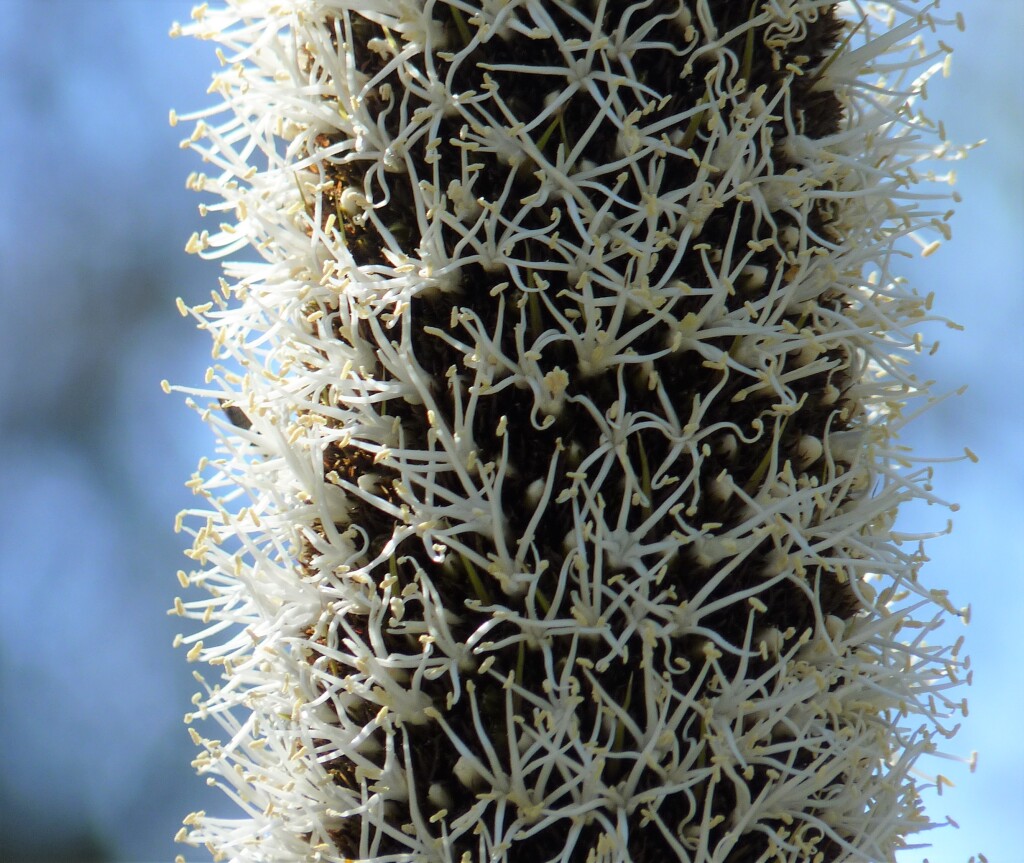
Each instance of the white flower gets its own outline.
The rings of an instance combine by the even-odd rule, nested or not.
[[[966,660],[935,631],[957,610],[918,576],[925,553],[892,527],[898,505],[915,497],[933,501],[930,466],[907,455],[896,435],[927,387],[905,368],[931,305],[899,279],[895,262],[909,243],[948,235],[946,196],[923,164],[954,155],[915,104],[949,50],[932,33],[943,25],[932,2],[508,0],[230,0],[225,8],[199,7],[184,32],[219,42],[223,66],[211,89],[222,101],[201,114],[187,143],[211,165],[188,184],[218,199],[202,208],[222,223],[188,244],[205,258],[231,255],[219,293],[191,312],[214,339],[216,361],[204,387],[189,389],[220,442],[192,483],[206,503],[181,515],[198,568],[180,579],[209,593],[175,608],[206,627],[181,638],[190,658],[216,667],[187,720],[212,719],[224,730],[195,763],[242,808],[237,820],[190,815],[179,838],[231,861],[372,860],[378,863],[540,863],[890,861],[909,835],[933,825],[921,808],[915,762],[953,732]]]

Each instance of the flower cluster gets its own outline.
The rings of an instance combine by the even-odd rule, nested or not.
[[[219,451],[192,480],[205,505],[181,514],[198,568],[179,579],[208,593],[174,608],[205,627],[179,639],[216,671],[187,719],[215,719],[223,739],[203,739],[196,764],[242,808],[238,820],[191,814],[178,838],[233,861],[364,860],[379,863],[742,863],[891,860],[908,835],[928,827],[914,763],[954,730],[966,660],[934,631],[959,610],[919,580],[923,539],[894,531],[896,507],[914,497],[932,501],[931,468],[897,443],[902,424],[930,399],[908,365],[932,306],[895,273],[903,248],[948,236],[948,194],[922,164],[956,155],[914,104],[948,56],[934,2],[777,0],[230,0],[224,9],[198,8],[183,32],[220,42],[219,104],[200,114],[186,143],[212,166],[189,179],[221,226],[193,237],[189,249],[211,259],[255,249],[258,261],[229,260],[219,293],[190,311],[213,338],[215,359],[204,387],[187,389],[219,438]]]

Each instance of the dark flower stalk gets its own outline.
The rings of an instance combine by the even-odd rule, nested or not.
[[[221,43],[224,67],[210,91],[220,96],[187,141],[212,167],[189,179],[221,226],[193,237],[189,249],[211,259],[255,249],[258,260],[230,260],[211,303],[189,310],[214,339],[215,361],[203,388],[188,389],[219,437],[219,450],[192,481],[206,503],[182,514],[197,568],[180,579],[209,593],[175,608],[206,627],[179,640],[216,671],[187,719],[214,719],[224,730],[195,763],[242,808],[238,820],[190,815],[179,838],[233,861],[363,860],[378,863],[727,863],[892,861],[909,836],[934,825],[922,810],[916,762],[954,732],[967,660],[935,631],[959,610],[921,579],[922,541],[893,528],[898,505],[914,498],[935,502],[929,465],[897,442],[928,388],[907,369],[932,305],[898,278],[898,260],[915,241],[927,255],[948,232],[947,197],[928,165],[955,155],[915,104],[947,57],[936,2],[787,0],[230,0],[223,9],[198,8],[185,32]]]

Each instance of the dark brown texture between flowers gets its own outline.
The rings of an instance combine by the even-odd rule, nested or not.
[[[546,477],[553,454],[560,450],[554,494],[534,538],[538,551],[551,564],[538,586],[550,601],[565,552],[563,539],[573,526],[572,504],[553,501],[572,482],[566,475],[600,445],[600,429],[580,405],[568,400],[552,425],[541,431],[522,421],[508,423],[509,467],[504,493],[508,535],[521,536],[532,513],[523,503],[533,482]],[[837,131],[841,108],[831,92],[813,89],[813,74],[789,78],[788,63],[813,71],[834,51],[842,28],[831,8],[807,23],[806,39],[778,48],[765,47],[763,31],[753,31],[752,44],[729,46],[739,58],[750,57],[746,89],[766,88],[767,97],[788,85],[801,133],[815,139]],[[461,354],[429,331],[450,329],[452,307],[472,310],[488,332],[497,332],[499,307],[490,289],[513,280],[509,267],[493,272],[476,263],[463,266],[457,290],[416,297],[407,313],[413,321],[415,358],[428,374],[445,423],[454,423],[451,366],[457,379],[473,380]],[[695,352],[679,351],[653,361],[653,368],[683,415],[694,398],[722,387],[702,421],[707,426],[727,422],[743,430],[775,422],[774,393],[753,393],[734,401],[751,380],[703,362]],[[492,39],[456,69],[442,55],[432,58],[438,78],[449,74],[452,92],[481,91],[485,70],[510,108],[524,122],[543,110],[545,89],[518,75],[490,67],[522,62],[556,67],[565,62],[550,40]],[[799,379],[791,387],[800,408],[787,420],[777,448],[779,465],[788,459],[797,466],[799,438],[850,429],[861,417],[851,398],[825,399],[830,384],[845,392],[851,387],[851,358],[836,348],[826,354],[826,369]],[[708,442],[696,486],[702,492],[688,517],[692,525],[719,524],[724,532],[743,518],[743,503],[734,495],[723,503],[708,488],[723,470],[741,487],[757,488],[774,444],[771,433],[746,446],[724,429]],[[846,618],[857,612],[857,602],[840,574],[817,566],[802,577],[815,601],[787,580],[762,593],[761,626],[796,635],[815,625],[815,611]],[[411,538],[391,555],[400,586],[412,585],[424,571],[446,606],[458,614],[452,630],[464,643],[490,614],[465,600],[475,600],[465,562],[453,553],[443,565],[433,562]],[[506,727],[505,694],[499,682],[510,674],[524,691],[535,691],[544,679],[543,666],[510,647],[496,651],[491,673],[473,676],[488,735],[507,765],[516,729]],[[701,103],[710,56],[692,63],[667,49],[639,50],[631,60],[638,80],[669,101],[648,122]],[[397,732],[410,738],[417,798],[425,802],[430,785],[440,784],[450,800],[449,821],[478,803],[477,791],[454,779],[443,735],[436,726],[403,724]],[[346,187],[361,185],[360,164],[326,157],[320,163],[331,184],[323,194],[323,220],[334,216],[354,261],[363,267],[382,263],[388,239],[343,212],[341,197]],[[615,369],[586,375],[567,339],[547,344],[538,362],[542,370],[566,369],[570,394],[585,396],[605,415],[620,396]],[[570,821],[563,817],[508,850],[509,863],[537,863],[558,857],[571,840],[575,859],[583,861],[604,828],[594,820],[570,837]],[[326,481],[352,485],[369,472],[376,476],[381,499],[397,506],[396,473],[356,440],[323,453]],[[481,398],[472,430],[482,461],[498,461],[501,445],[493,433],[501,416],[526,418],[535,404],[532,391],[509,386],[499,397]],[[720,253],[733,229],[744,240],[763,240],[772,233],[750,207],[734,201],[709,215],[699,240]],[[538,186],[531,170],[513,169],[491,154],[479,153],[474,197],[496,201],[515,172],[510,200],[526,199]],[[367,47],[370,40],[389,38],[383,28],[353,12],[346,33],[336,18],[324,22],[355,54],[360,71],[373,78],[384,70],[387,59]],[[690,252],[673,265],[667,253],[651,266],[651,281],[667,274],[694,287],[695,297],[678,301],[672,312],[677,319],[700,310],[709,280],[700,256]],[[391,201],[376,214],[413,257],[421,238],[409,214],[416,193],[398,173],[390,178]],[[685,546],[668,564],[662,584],[677,603],[692,597],[715,571]],[[597,108],[584,90],[569,101],[542,152],[554,160],[563,134],[571,143],[589,127]],[[644,727],[647,721],[631,663],[617,660],[600,675],[600,684]],[[671,844],[636,811],[628,819],[630,856],[639,863],[676,859]],[[371,561],[392,537],[396,526],[390,514],[356,498],[350,518],[372,538],[366,557]],[[421,405],[392,399],[385,409],[402,427],[407,448],[429,450],[427,418]],[[729,595],[760,583],[774,540],[767,538],[736,567],[720,594]],[[629,459],[659,466],[670,460],[672,441],[649,429],[630,437]],[[705,840],[710,849],[726,834],[737,796],[728,780],[705,787],[712,814],[725,816]],[[707,816],[682,794],[665,796],[659,811],[664,822],[674,824],[677,838]],[[748,608],[727,606],[702,622],[733,645],[743,642]],[[609,33],[630,14],[652,17],[673,12],[679,4],[658,0],[632,12],[633,3],[609,2],[599,30]],[[463,742],[480,755],[483,751],[465,696],[446,712],[446,721]],[[720,34],[744,23],[756,6],[731,0],[711,0],[708,5]],[[671,645],[675,655],[693,660],[690,671],[676,671],[677,689],[688,689],[697,678],[704,639],[683,635]],[[624,375],[632,411],[663,412],[638,366]],[[615,129],[601,126],[591,136],[580,158],[601,165],[616,161]],[[668,155],[662,188],[679,190],[693,184],[698,170],[691,159]],[[500,349],[515,357],[514,328],[527,297],[510,286]],[[377,84],[375,112],[391,135],[398,134],[399,112],[378,94],[383,82],[401,96],[401,79],[393,72]],[[734,845],[728,863],[760,860],[771,842],[765,833],[751,832]],[[346,331],[335,308],[324,311],[335,336],[356,346],[375,342],[366,322]],[[358,857],[363,826],[354,817],[332,834],[340,855]],[[433,13],[456,44],[467,25],[454,5],[438,2]],[[565,38],[592,38],[577,20],[551,3],[547,10]],[[439,170],[443,185],[462,176],[459,151],[441,146]],[[380,634],[393,655],[415,653],[420,645],[395,627]],[[338,784],[358,789],[353,763],[340,756],[324,766]],[[596,728],[602,720],[581,676],[580,729]],[[537,303],[530,319],[532,337],[561,326],[544,303]],[[773,274],[788,266],[778,247],[770,246],[749,261]],[[651,488],[647,505],[633,507],[628,528],[635,529],[670,491]],[[540,239],[523,241],[514,250],[520,260],[541,261],[552,252]],[[375,857],[401,853],[410,847],[395,837],[377,834],[371,848]],[[831,239],[830,214],[822,207],[809,214],[810,236]],[[615,752],[613,739],[604,779],[612,784],[634,766]],[[445,677],[421,683],[437,708],[444,710],[450,683]],[[478,853],[477,837],[469,833],[452,842],[449,860]],[[617,511],[626,488],[621,478],[602,487],[608,511]],[[609,646],[596,639],[577,644],[577,656],[597,663]],[[633,346],[639,355],[654,352],[665,330],[652,327]],[[370,724],[377,706],[353,703],[349,721]],[[317,537],[308,542],[301,566],[306,574],[317,571]],[[525,615],[525,599],[504,595],[492,584],[490,594],[508,607]],[[366,638],[367,620],[349,612],[345,622],[348,634]],[[459,139],[463,120],[457,115],[442,123],[442,140]],[[630,204],[640,204],[640,190],[630,177],[617,194]],[[695,469],[691,455],[678,454],[671,473],[685,477]],[[840,846],[823,836],[817,845],[825,861],[839,858]],[[533,210],[522,227],[544,231],[549,212]],[[794,166],[779,148],[772,151],[773,172],[781,175]],[[776,237],[795,224],[791,214],[774,212]],[[484,557],[492,540],[479,531],[467,541]],[[747,781],[752,798],[768,780],[760,767]],[[740,290],[726,300],[729,311],[741,308],[751,293]],[[550,299],[574,287],[567,278],[544,289]],[[769,673],[773,659],[751,662],[747,676]],[[842,305],[837,292],[826,292],[817,303],[838,310]],[[396,827],[412,820],[401,804],[391,803]],[[666,515],[654,530],[668,536],[675,528],[674,517]],[[738,660],[728,654],[719,660],[727,677],[735,673]],[[801,468],[809,477],[826,474],[822,459]],[[803,310],[787,317],[796,328],[812,324]],[[630,657],[643,654],[638,635],[625,642]],[[638,788],[657,786],[658,774],[647,769]],[[707,128],[698,125],[691,138],[696,150],[707,137]],[[459,236],[449,227],[442,236],[450,254]],[[569,618],[570,593],[551,614]],[[365,372],[385,381],[390,376],[383,363]],[[436,483],[458,493],[454,472]],[[775,143],[786,134],[781,120],[772,122]],[[316,143],[325,150],[337,141],[324,132]],[[624,622],[612,613],[606,626],[620,632]],[[615,259],[624,285],[626,256]],[[321,642],[337,649],[337,630]],[[416,620],[417,608],[410,602],[405,620]],[[787,368],[799,368],[801,359],[787,356]],[[622,204],[612,204],[613,215],[626,216]],[[699,723],[687,732],[699,739]],[[729,339],[714,346],[729,351]]]

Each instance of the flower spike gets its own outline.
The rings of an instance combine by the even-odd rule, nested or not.
[[[188,250],[225,263],[220,291],[190,313],[214,340],[214,364],[203,387],[183,388],[217,435],[218,450],[189,483],[204,502],[179,516],[196,568],[179,579],[208,593],[173,610],[201,624],[179,639],[191,661],[213,666],[186,721],[222,729],[218,740],[191,731],[202,751],[194,765],[239,806],[237,818],[190,814],[178,839],[237,863],[304,861],[399,863],[885,863],[931,822],[921,804],[920,758],[937,754],[956,730],[968,662],[939,628],[960,612],[921,576],[924,539],[894,529],[897,507],[914,499],[936,502],[929,465],[899,446],[899,430],[933,399],[909,367],[932,307],[899,276],[900,257],[948,238],[949,213],[935,164],[958,157],[916,105],[949,51],[934,34],[948,24],[931,0],[500,0],[226,0],[173,31],[215,41],[222,66],[211,87],[217,105],[173,120],[196,124],[186,142],[208,165],[188,179],[220,226],[193,235]]]

